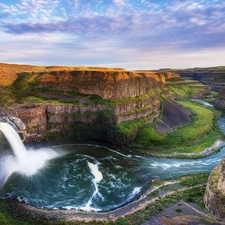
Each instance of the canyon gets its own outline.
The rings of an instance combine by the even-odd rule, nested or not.
[[[153,122],[160,114],[160,109],[164,101],[160,100],[161,96],[167,96],[164,98],[174,99],[182,97],[178,94],[170,92],[169,88],[175,85],[180,88],[187,86],[194,86],[197,90],[188,97],[200,97],[210,93],[210,87],[201,84],[197,81],[186,82],[179,75],[175,75],[170,72],[164,71],[153,72],[147,71],[127,71],[121,68],[72,67],[44,67],[24,65],[6,64],[0,64],[0,70],[2,75],[0,78],[1,105],[0,116],[11,116],[20,118],[26,128],[19,131],[26,142],[54,141],[73,140],[90,140],[107,142],[111,144],[122,145],[127,145],[133,141],[139,127],[147,123]],[[133,121],[133,128],[128,132],[122,130],[120,126],[130,122],[128,121]],[[168,104],[165,104],[165,108],[169,109]],[[182,120],[178,125],[182,125]]]
[[[134,148],[133,144],[140,129],[146,125],[152,125],[156,132],[164,137],[177,128],[192,123],[192,113],[190,109],[180,104],[177,100],[199,98],[212,95],[211,90],[219,91],[213,104],[220,108],[225,108],[224,89],[224,67],[205,69],[191,69],[185,70],[165,69],[157,71],[128,71],[122,68],[73,67],[53,66],[48,67],[40,66],[21,65],[0,63],[0,122],[6,122],[12,125],[18,132],[25,143],[41,143],[92,142],[103,143],[129,150]],[[224,176],[217,173],[224,174],[224,159],[210,175],[204,199],[207,209],[220,218],[225,218],[224,210],[221,204],[221,195],[224,195]],[[0,146],[8,145],[0,133]],[[145,144],[140,148],[147,148]]]
[[[198,68],[199,67],[193,68],[180,70],[178,69],[173,69],[168,71],[173,71],[181,75],[181,77],[191,79],[200,81],[202,83],[210,86],[212,90],[217,92],[224,88],[225,88],[225,67],[223,66],[218,66],[218,67]]]

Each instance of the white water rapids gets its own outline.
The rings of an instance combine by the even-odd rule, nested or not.
[[[88,166],[90,170],[94,177],[94,179],[92,181],[94,185],[95,189],[94,193],[93,194],[84,207],[81,207],[82,210],[89,211],[93,210],[98,211],[102,210],[100,209],[93,209],[91,206],[93,198],[97,195],[98,195],[102,198],[103,198],[101,194],[99,192],[98,184],[103,178],[102,173],[99,171],[98,166],[97,164],[92,164],[94,163],[87,162],[88,164]]]
[[[47,161],[53,158],[60,156],[61,155],[57,152],[49,148],[42,148],[37,151],[31,149],[27,151],[18,134],[14,129],[13,127],[6,123],[0,123],[0,129],[5,136],[9,143],[11,147],[14,154],[14,156],[12,155],[8,155],[0,159],[0,167],[1,171],[0,176],[0,182],[2,181],[6,181],[9,176],[14,172],[15,172],[29,176],[34,175],[38,170],[42,168]]]
[[[59,209],[79,209],[87,211],[105,211],[115,209],[139,198],[149,188],[152,179],[162,179],[175,178],[186,174],[201,173],[209,173],[221,159],[225,154],[225,146],[217,153],[201,159],[171,159],[165,158],[143,157],[136,155],[127,155],[122,153],[102,146],[92,145],[60,145],[49,148],[30,149],[26,149],[15,130],[8,124],[0,123],[0,130],[4,133],[13,150],[6,149],[0,152],[0,185],[0,198],[14,198],[40,208]],[[225,120],[223,117],[219,123],[220,126],[224,126]]]
[[[43,148],[36,150],[30,149],[27,151],[18,134],[10,124],[4,123],[0,123],[0,129],[8,141],[13,151],[14,155],[8,155],[0,159],[0,186],[7,180],[12,173],[19,173],[26,176],[31,176],[37,173],[38,170],[44,168],[46,162],[54,158],[61,156],[66,153],[60,153],[56,151],[49,148]],[[94,184],[95,189],[91,197],[83,208],[82,206],[81,209],[88,211],[93,210],[91,206],[93,198],[97,195],[101,197],[103,196],[99,193],[98,184],[103,178],[102,174],[98,168],[98,164],[94,164],[87,161],[88,168],[89,166],[90,171],[94,177],[92,180],[93,186]]]

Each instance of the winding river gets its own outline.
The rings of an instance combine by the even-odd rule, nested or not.
[[[144,157],[136,155],[127,155],[115,150],[101,146],[85,144],[87,145],[59,145],[54,147],[49,150],[40,150],[28,149],[26,154],[30,161],[16,162],[18,164],[15,169],[10,172],[6,180],[0,189],[0,198],[15,198],[26,203],[37,207],[53,209],[78,209],[88,211],[108,211],[122,206],[140,197],[149,187],[152,179],[158,179],[175,178],[181,175],[199,173],[209,173],[219,162],[225,154],[225,146],[217,153],[201,159],[172,159],[164,158]],[[43,165],[34,169],[35,162],[40,161],[44,156],[39,152],[47,152],[56,154],[46,160]],[[0,163],[11,164],[15,166],[15,160],[8,156],[2,159]],[[225,117],[222,117],[218,122],[223,132],[225,133]]]

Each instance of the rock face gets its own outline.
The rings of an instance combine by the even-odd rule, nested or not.
[[[52,66],[49,67],[41,66],[26,65],[14,64],[0,63],[0,75],[1,73],[0,80],[0,86],[8,86],[12,85],[15,80],[21,75],[25,73],[29,74],[30,73],[34,73],[41,72],[46,71],[44,72],[59,71],[71,71],[77,69],[81,69],[85,67],[78,67]],[[124,70],[120,68],[119,68],[116,70]],[[101,69],[105,69],[107,68],[103,68]]]
[[[58,91],[77,92],[85,94],[91,94],[100,96],[104,99],[121,99],[129,97],[135,97],[149,92],[153,90],[163,86],[165,83],[165,79],[169,76],[168,74],[148,72],[144,73],[136,73],[128,71],[95,71],[87,70],[85,71],[75,70],[73,71],[54,71],[49,74],[42,74],[37,77],[37,84],[39,88],[51,88]]]
[[[161,71],[156,72],[144,71],[128,71],[118,68],[62,67],[38,67],[26,65],[16,65],[0,64],[0,71],[5,74],[4,79],[0,78],[0,95],[3,97],[0,100],[0,106],[6,106],[10,108],[0,107],[0,116],[7,116],[11,115],[20,119],[25,124],[26,128],[23,134],[26,141],[40,141],[89,140],[106,141],[112,144],[127,143],[131,143],[134,139],[139,127],[146,123],[150,123],[160,115],[160,108],[161,106],[160,95],[169,96],[169,89],[166,83],[176,78],[179,82],[183,82],[179,75],[173,76],[171,72]],[[197,93],[200,96],[211,91],[208,87],[201,87]],[[11,66],[12,76],[8,74]],[[183,85],[189,84],[185,81]],[[178,110],[175,106],[174,111]],[[7,82],[3,82],[5,78]]]
[[[191,79],[197,80],[206,85],[207,85],[211,86],[212,90],[217,92],[224,88],[225,88],[225,67],[213,67],[209,68],[195,68],[180,70],[174,70],[178,73],[183,77]]]
[[[154,118],[158,116],[157,112],[160,106],[159,94],[143,99],[117,105],[118,106],[100,105],[86,105],[58,104],[21,104],[14,106],[14,110],[7,110],[7,113],[3,117],[8,119],[9,115],[13,115],[13,118],[20,118],[26,126],[25,131],[23,135],[26,142],[37,141],[51,140],[51,139],[60,141],[70,139],[76,140],[91,139],[105,141],[112,143],[116,143],[120,138],[117,133],[117,124],[131,120],[133,120],[147,116],[146,123],[150,123]],[[21,133],[22,129],[18,129]]]
[[[223,89],[221,89],[217,96],[215,100],[215,104],[217,107],[225,109],[225,88]]]
[[[28,105],[23,105],[16,107],[13,111],[15,116],[21,119],[26,125],[26,134],[23,138],[27,141],[40,141],[44,139],[43,137],[46,131],[47,125],[47,121],[46,106],[44,105],[40,105],[26,104]]]
[[[209,177],[204,197],[204,200],[206,208],[217,217],[225,220],[225,156],[218,165],[214,168]]]
[[[170,99],[168,99],[163,102],[163,110],[162,117],[161,121],[158,121],[156,125],[157,131],[162,134],[165,134],[170,131],[174,128],[177,127],[190,123],[191,119],[190,114],[191,116],[191,112],[186,108],[174,101]]]
[[[7,123],[11,125],[20,135],[23,140],[27,139],[26,138],[26,125],[22,122],[20,118],[12,116],[13,115],[1,116],[0,114],[0,123]],[[0,138],[2,138],[2,133],[0,133]]]

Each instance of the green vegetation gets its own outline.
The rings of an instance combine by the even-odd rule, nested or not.
[[[225,82],[225,75],[221,76],[215,77],[213,78],[214,80],[223,81],[224,80]]]
[[[4,215],[1,213],[0,214],[0,224],[3,225],[10,225],[10,223],[6,220]]]
[[[133,98],[130,97],[121,99],[113,99],[114,105],[116,106],[132,103],[134,102],[147,100],[151,98],[153,99],[151,100],[156,100],[160,95],[162,92],[167,90],[167,88],[156,88],[158,89],[154,89],[154,91],[151,91],[142,95],[137,96]]]
[[[178,95],[184,98],[190,98],[194,96],[202,90],[201,85],[200,83],[195,84],[197,83],[194,81],[186,81],[179,84],[180,83],[175,83],[175,85],[168,85],[170,92]]]
[[[6,106],[11,104],[11,101],[12,103],[15,99],[16,98],[14,94],[13,95],[9,89],[9,87],[1,87],[0,85],[0,106]]]
[[[18,74],[18,77],[14,82],[11,87],[11,89],[12,93],[16,96],[16,100],[19,101],[21,101],[24,95],[24,91],[29,87],[29,83],[32,82],[36,75],[32,74],[33,73],[29,73],[23,72],[25,73]]]
[[[152,120],[160,113],[157,111],[147,116],[143,117],[137,119],[124,122],[121,123],[116,125],[118,140],[121,145],[131,145],[136,136],[138,129],[144,125],[147,121]]]
[[[153,202],[146,204],[145,208],[139,210],[129,215],[122,217],[114,218],[115,220],[110,220],[110,213],[102,217],[102,220],[93,219],[88,222],[82,221],[67,221],[63,219],[59,219],[58,216],[61,217],[61,213],[55,211],[54,213],[46,211],[43,215],[43,212],[39,213],[30,212],[18,205],[15,201],[10,201],[0,200],[0,221],[2,220],[6,222],[6,225],[49,225],[116,225],[141,225],[144,221],[149,219],[151,216],[155,215],[170,206],[182,200],[186,202],[191,202],[197,204],[201,207],[204,207],[203,202],[203,197],[205,190],[206,178],[209,174],[193,174],[195,175],[182,176],[179,180],[183,180],[175,188],[173,184],[169,185],[162,186],[159,183],[160,188],[150,193],[146,198],[146,201],[153,200]],[[196,181],[191,184],[195,186],[190,187],[191,183],[190,182],[192,179]],[[83,216],[88,217],[92,215],[87,213]],[[173,211],[181,212],[180,209],[176,209]],[[140,200],[144,202],[145,200]],[[176,191],[172,190],[176,189]],[[79,212],[78,215],[79,218]]]
[[[186,81],[181,78],[175,73],[172,74],[173,78],[166,81],[166,87],[156,89],[145,94],[131,98],[116,99],[106,100],[97,95],[84,94],[72,91],[57,90],[57,85],[51,86],[51,78],[54,81],[53,75],[58,74],[57,68],[51,67],[46,67],[46,71],[42,69],[39,70],[32,68],[24,70],[30,72],[15,72],[18,77],[10,87],[0,87],[0,106],[10,107],[13,102],[19,103],[23,102],[57,104],[71,104],[79,106],[90,106],[103,105],[112,110],[103,110],[98,112],[66,113],[62,115],[65,119],[65,123],[48,123],[48,130],[55,130],[60,132],[49,132],[45,133],[45,139],[51,141],[77,140],[81,141],[86,140],[102,141],[113,140],[115,144],[131,148],[133,150],[145,154],[151,154],[159,156],[174,156],[175,152],[177,157],[190,153],[198,153],[202,150],[212,145],[217,139],[221,137],[221,133],[216,122],[220,115],[220,113],[214,109],[206,107],[198,103],[187,100],[202,91],[203,85],[195,81],[188,80]],[[155,180],[151,187],[157,190],[150,192],[142,202],[150,200],[154,200],[152,204],[146,204],[146,207],[130,215],[123,217],[115,218],[115,221],[111,221],[105,222],[111,217],[105,217],[105,221],[93,220],[88,222],[80,221],[67,221],[63,220],[60,214],[49,212],[43,212],[36,214],[19,207],[15,201],[0,199],[0,224],[5,225],[28,225],[32,224],[67,225],[83,225],[87,224],[94,225],[136,225],[141,224],[151,216],[158,213],[181,200],[195,203],[203,207],[203,197],[208,176],[208,174],[196,174],[181,177],[177,179],[178,183],[168,185],[164,185],[166,181],[160,180]],[[179,127],[164,135],[160,134],[156,130],[157,117],[163,113],[161,109],[147,116],[117,124],[116,120],[118,116],[123,117],[139,113],[149,108],[152,102],[158,103],[169,96],[184,100],[178,102],[191,111],[191,124]],[[114,111],[117,107],[132,108],[132,110],[124,112],[116,116]],[[49,87],[38,86],[38,79],[43,78],[49,81]],[[213,70],[219,74],[221,71],[225,71],[225,67],[217,67],[205,69],[207,71]],[[77,73],[72,71],[74,69],[69,68],[58,68],[62,73]],[[213,173],[212,178],[215,186],[218,183],[219,173]],[[100,70],[96,68],[77,67],[76,69],[81,71],[88,70]],[[223,81],[225,76],[213,77],[213,81]],[[208,98],[209,101],[213,101],[217,93],[212,93]],[[87,81],[87,86],[92,87],[94,81]],[[103,68],[107,71],[121,70],[120,68],[116,69],[111,69]],[[196,68],[192,71],[202,71],[202,68]],[[173,211],[181,212],[180,207]],[[4,140],[0,140],[0,144],[4,144]],[[77,122],[71,122],[75,117]],[[151,124],[145,124],[150,121],[154,121]],[[82,216],[88,216],[91,214],[87,213]],[[88,124],[81,121],[89,121]]]
[[[206,95],[204,98],[206,101],[213,104],[217,95],[218,95],[218,92],[211,91],[210,95]]]
[[[125,222],[129,222],[130,225],[138,225],[142,224],[145,220],[149,219],[151,216],[155,215],[163,210],[168,207],[176,203],[180,200],[182,200],[188,202],[192,202],[199,205],[199,206],[204,207],[203,198],[203,194],[204,196],[206,186],[200,182],[199,181],[198,186],[197,186],[189,188],[182,190],[181,189],[169,194],[162,198],[158,194],[151,193],[152,196],[158,196],[158,199],[152,204],[148,204],[145,208],[125,217],[126,218],[121,218],[121,222],[122,220]]]
[[[110,100],[106,100],[101,98],[103,97],[97,95],[85,94],[73,91],[63,91],[52,89],[54,88],[37,88],[36,89],[32,95],[37,97],[45,101],[51,100],[49,96],[49,98],[47,97],[42,97],[37,94],[34,94],[39,91],[40,91],[49,95],[50,97],[51,95],[52,94],[59,94],[58,98],[53,99],[56,100],[60,103],[71,103],[76,105],[113,105],[113,102]],[[89,101],[86,103],[82,103],[82,104],[79,102],[79,98],[85,98]],[[71,100],[63,100],[63,98],[67,98],[65,97],[70,97]],[[73,97],[77,97],[78,100],[73,100]]]
[[[177,210],[176,208],[176,212],[182,212],[182,209],[178,208]]]
[[[146,149],[152,153],[155,154],[161,153],[159,151],[163,152],[163,154],[170,154],[175,152],[180,153],[196,153],[212,145],[221,135],[220,130],[216,122],[220,115],[219,112],[212,108],[206,107],[196,102],[188,101],[178,101],[185,107],[190,109],[192,113],[192,121],[190,124],[177,128],[170,132],[165,135],[158,134],[155,128],[156,123],[149,124],[145,125],[140,128],[134,141],[133,146],[140,148],[138,149],[144,148],[145,150],[140,151],[144,153],[147,153]],[[161,151],[165,149],[167,151]]]
[[[186,175],[179,178],[177,179],[179,180],[181,185],[188,186],[190,187],[193,186],[200,184],[204,184],[207,183],[208,178],[209,174],[195,174],[191,175]]]
[[[115,126],[116,126],[115,121],[115,116],[111,110],[103,110],[99,112],[93,112],[87,111],[83,113],[67,113],[69,114],[64,113],[62,116],[66,118],[64,123],[62,128],[62,122],[56,123],[48,123],[48,130],[55,129],[61,132],[49,132],[45,134],[45,139],[49,141],[66,141],[64,140],[71,141],[98,141],[107,140],[108,136],[113,135],[116,129]],[[89,121],[89,118],[94,118],[95,122],[91,122],[85,123],[81,121],[85,120]],[[76,120],[78,122],[69,122],[72,120]]]

